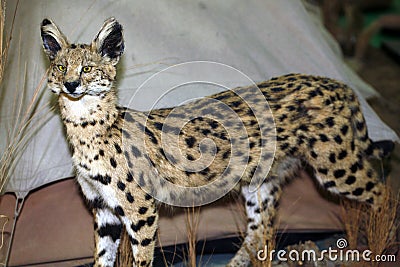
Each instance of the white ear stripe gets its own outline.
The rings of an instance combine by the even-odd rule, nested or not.
[[[95,39],[96,41],[100,43],[106,39],[113,29],[115,24],[118,23],[115,19],[116,18],[111,18],[107,20],[106,20],[103,25],[101,29],[97,35]]]
[[[122,34],[122,26],[113,18],[109,18],[111,19],[106,20],[99,32],[92,43],[92,47],[103,57],[107,58],[107,59],[116,63],[123,52],[124,48],[124,42]]]

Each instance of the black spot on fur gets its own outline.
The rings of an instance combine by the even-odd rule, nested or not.
[[[103,208],[104,206],[103,202],[100,198],[96,198],[92,200],[89,200],[88,202],[88,206],[93,209],[93,208],[100,209],[98,208]]]
[[[355,164],[351,165],[350,169],[352,173],[355,173],[357,171],[358,167],[358,163],[353,163]]]
[[[326,124],[330,127],[333,127],[335,124],[334,118],[333,117],[329,117],[325,120]]]
[[[122,112],[120,116],[125,120],[129,122],[133,122],[134,120],[131,114],[127,112]]]
[[[327,175],[328,173],[328,169],[324,168],[319,168],[317,171],[322,174]]]
[[[356,127],[358,131],[362,131],[363,130],[365,126],[364,122],[357,122],[356,125]]]
[[[253,231],[258,229],[258,225],[254,224],[250,226],[250,229],[253,230]]]
[[[210,171],[209,167],[207,167],[205,168],[199,172],[200,174],[204,176],[208,175],[208,174]]]
[[[228,150],[224,152],[222,156],[223,159],[226,159],[230,156],[231,152],[232,151]]]
[[[346,150],[341,150],[339,154],[338,155],[338,159],[341,160],[345,158],[348,154]]]
[[[281,115],[278,119],[281,123],[282,122],[286,119],[287,119],[288,116],[285,114]]]
[[[146,238],[142,240],[141,245],[142,246],[144,247],[149,245],[153,240],[148,238]]]
[[[134,232],[138,232],[140,229],[146,225],[146,221],[144,220],[140,220],[135,224],[132,223],[131,228]]]
[[[280,92],[286,90],[282,87],[274,87],[270,89],[272,90],[270,91],[275,92]]]
[[[296,147],[292,147],[289,149],[289,153],[291,154],[295,154],[298,150],[298,148]],[[312,151],[311,153],[312,157],[314,153],[316,157],[315,158],[317,157],[317,153],[316,155],[314,151]]]
[[[202,129],[201,131],[203,135],[207,135],[206,136],[212,132],[208,129]]]
[[[296,107],[292,105],[287,106],[286,108],[288,112],[292,112],[292,111],[296,110]]]
[[[342,139],[339,135],[336,135],[334,138],[334,139],[337,144],[342,144],[343,140]]]
[[[127,179],[126,177],[127,182],[132,182],[133,180],[133,176],[130,171],[129,173],[128,171],[127,175]]]
[[[363,188],[359,188],[355,189],[352,193],[354,196],[359,196],[363,194],[364,190]]]
[[[142,156],[142,154],[138,148],[136,146],[132,145],[131,148],[131,150],[133,154],[136,158],[138,158]]]
[[[163,128],[163,123],[157,122],[156,122],[153,124],[155,128],[161,131]]]
[[[141,213],[142,215],[145,214],[148,210],[148,208],[146,207],[140,207],[138,211],[140,215]]]
[[[366,185],[366,189],[365,187],[366,191],[368,191],[368,192],[372,190],[373,187],[374,189],[375,183],[371,182],[368,182]]]
[[[330,153],[329,157],[329,161],[332,163],[336,163],[336,155],[334,153]]]
[[[256,205],[257,204],[251,201],[249,199],[246,203],[246,204],[248,207],[252,207]]]
[[[281,150],[285,150],[289,147],[289,143],[284,143],[280,145]]]
[[[154,224],[156,217],[157,216],[151,216],[147,218],[147,223],[149,227],[150,225],[150,227]]]
[[[335,178],[342,178],[346,173],[347,172],[343,169],[337,169],[339,170],[335,170],[333,173]]]
[[[354,184],[356,180],[355,176],[352,175],[348,176],[348,177],[345,182],[345,183],[349,185]]]
[[[120,146],[116,143],[114,143],[114,146],[118,154],[119,152],[119,154],[122,153],[122,150]]]
[[[320,139],[322,142],[326,142],[330,140],[329,139],[325,134],[319,134]]]
[[[155,136],[153,132],[151,131],[146,127],[145,126],[145,130],[146,136],[147,134],[150,138],[150,139],[152,142],[153,143],[157,145],[158,143],[158,141]]]
[[[122,207],[120,206],[116,206],[114,209],[115,213],[120,216],[124,216],[125,214]]]
[[[126,130],[124,129],[122,129],[122,133],[125,138],[130,139],[131,137],[130,133]]]
[[[139,244],[138,240],[130,236],[129,235],[130,243],[133,245],[138,245]]]
[[[195,137],[191,136],[189,138],[188,136],[185,140],[185,141],[189,148],[193,148],[196,142],[196,141]]]
[[[318,156],[315,152],[316,151],[311,151],[310,154],[315,160]]]
[[[126,197],[129,203],[133,203],[134,202],[134,198],[130,192],[128,192],[127,194],[126,192]]]
[[[232,106],[237,108],[238,107],[243,103],[240,101],[234,101],[230,103]]]
[[[347,125],[344,125],[343,127],[342,125],[341,132],[344,136],[347,134],[349,127]]]
[[[374,204],[374,199],[372,197],[368,199],[365,201],[370,204]]]
[[[124,191],[126,187],[126,186],[123,182],[119,181],[118,180],[117,187],[122,191]]]
[[[97,232],[101,238],[107,236],[111,237],[111,238],[114,242],[119,239],[120,239],[121,235],[121,232],[122,228],[121,224],[106,224],[102,226],[101,225]]]
[[[105,249],[101,250],[98,254],[98,256],[99,258],[103,256],[104,254],[105,256],[106,250]]]
[[[107,174],[103,176],[103,175],[98,174],[94,176],[91,176],[92,179],[98,181],[103,184],[106,185],[110,184],[111,180],[111,177],[108,175]]]
[[[217,121],[212,120],[212,121],[209,122],[209,124],[212,129],[216,129],[218,126],[219,125]]]
[[[110,163],[113,168],[116,168],[117,167],[117,163],[115,159],[112,157],[110,159]]]
[[[328,181],[330,182],[325,182],[323,185],[324,188],[327,189],[333,187],[337,186],[336,185],[335,181]]]
[[[312,137],[308,140],[309,147],[312,148],[313,148],[317,140],[316,138]]]

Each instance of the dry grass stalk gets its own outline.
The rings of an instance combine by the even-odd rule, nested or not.
[[[366,227],[366,232],[368,243],[368,248],[372,251],[374,255],[382,255],[389,250],[395,245],[395,240],[398,225],[396,225],[396,215],[399,202],[398,196],[394,197],[388,186],[384,194],[384,204],[380,210],[371,210],[367,217],[368,221]],[[378,266],[378,262],[374,262],[374,266]]]
[[[47,116],[41,116],[41,112],[45,106],[39,107],[39,103],[42,95],[41,92],[45,82],[47,74],[45,74],[34,91],[33,96],[26,105],[24,99],[26,87],[23,89],[22,94],[16,89],[16,94],[17,96],[14,102],[18,110],[15,115],[13,125],[6,125],[7,129],[9,129],[7,139],[7,145],[0,159],[0,194],[4,193],[5,187],[15,168],[22,153],[37,130],[45,123],[48,118]]]
[[[0,87],[2,84],[5,69],[5,65],[8,53],[8,48],[9,46],[4,44],[5,35],[4,31],[5,25],[5,1],[1,1],[0,4],[0,58]],[[6,175],[3,174],[7,171],[5,169],[7,168],[3,162],[7,162],[6,158],[4,158],[5,154],[4,152],[2,156],[0,159],[0,193],[2,192],[2,189],[7,181],[8,180]]]
[[[0,125],[7,130],[6,145],[0,159],[0,195],[4,193],[5,187],[10,177],[12,176],[19,159],[29,142],[35,134],[49,118],[51,112],[42,113],[43,109],[49,105],[47,103],[39,107],[43,93],[43,89],[46,81],[47,73],[44,73],[33,93],[28,100],[28,89],[26,85],[27,66],[25,62],[23,69],[24,76],[22,81],[18,80],[13,84],[15,93],[13,100],[13,108],[9,114],[0,117],[9,117],[7,121],[0,120]],[[3,51],[0,51],[1,56],[0,73],[2,80],[6,67],[7,56],[10,45],[12,32],[18,6],[17,3],[13,18],[9,37],[6,43],[1,45]],[[4,91],[0,91],[0,107],[4,102],[9,101],[5,99],[5,90],[9,87],[4,85],[4,81],[0,80],[1,89]],[[4,35],[4,15],[5,1],[1,1],[1,21],[0,30]],[[19,64],[23,60],[18,57]],[[11,116],[13,120],[8,120]],[[19,65],[18,70],[22,69]],[[18,51],[21,51],[20,46]]]
[[[1,37],[0,44],[0,84],[2,81],[5,68],[5,66],[7,59],[9,45],[9,41],[5,43],[5,35],[4,31],[5,25],[5,7],[6,1],[1,1],[0,4],[0,39]]]
[[[14,127],[10,127],[12,130],[13,134],[9,134],[7,137],[7,144],[5,150],[2,154],[0,161],[0,195],[2,194],[5,186],[8,181],[13,169],[15,156],[16,152],[21,144],[21,140],[17,136],[20,131],[16,129],[27,128],[22,125],[14,125]],[[10,33],[8,38],[6,38],[5,33],[5,18],[6,0],[0,0],[0,66],[0,85],[4,91],[3,83],[4,73],[6,69],[7,58],[12,36],[13,29],[18,3],[17,3],[12,22],[11,27]],[[5,100],[1,98],[4,94],[0,93],[0,104]],[[16,96],[19,94],[16,92]],[[9,125],[3,125],[4,127]]]
[[[200,212],[200,208],[192,207],[185,209],[185,214],[186,232],[188,240],[187,256],[186,261],[187,266],[194,267],[198,266],[197,265],[197,255],[196,251],[197,239],[197,235],[199,223]]]
[[[361,228],[362,230],[361,224],[362,225],[365,209],[364,205],[362,203],[345,199],[341,203],[342,208],[342,212],[344,220],[344,226],[347,236],[347,240],[350,248],[355,250],[358,246],[358,241]]]
[[[374,210],[364,204],[350,201],[343,202],[344,217],[344,222],[347,238],[349,242],[350,249],[355,249],[359,248],[360,240],[365,240],[369,250],[372,251],[372,255],[383,255],[386,253],[391,253],[388,251],[396,246],[395,239],[398,226],[396,222],[396,218],[399,201],[398,197],[394,197],[389,187],[386,187],[386,191],[383,192],[383,196],[384,200],[380,210]],[[350,266],[378,266],[380,262],[353,262]],[[365,248],[362,245],[361,248]]]
[[[171,262],[168,262],[162,243],[161,242],[160,233],[158,230],[158,239],[161,253],[163,257],[162,259],[164,264],[164,266],[173,266],[174,261],[175,263],[175,258],[178,254],[177,253],[177,249],[176,245],[175,245],[173,253],[173,258],[172,256]],[[175,240],[175,244],[177,243]]]
[[[119,247],[117,261],[116,259],[116,264],[115,266],[119,267],[132,266],[133,260],[133,255],[130,242],[129,237],[125,229],[124,229],[122,233],[122,235]]]

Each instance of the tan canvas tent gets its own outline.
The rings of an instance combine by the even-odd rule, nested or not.
[[[38,1],[20,1],[16,13],[5,77],[2,86],[0,113],[0,150],[4,151],[7,146],[7,132],[18,111],[15,107],[15,91],[29,99],[38,86],[44,91],[39,104],[43,119],[34,122],[41,123],[32,136],[20,157],[4,191],[7,195],[2,198],[0,213],[13,217],[13,203],[27,199],[16,219],[15,239],[11,249],[11,265],[38,263],[38,258],[28,258],[28,252],[36,247],[53,242],[59,244],[68,243],[67,247],[51,246],[65,252],[59,259],[52,258],[53,252],[40,254],[42,262],[86,257],[92,246],[80,247],[68,232],[62,238],[55,236],[56,232],[74,231],[90,244],[90,215],[85,209],[75,183],[65,179],[74,176],[69,150],[64,136],[63,129],[56,110],[52,109],[54,98],[40,83],[45,74],[48,62],[42,51],[39,27],[41,20],[46,17],[53,19],[72,42],[90,42],[106,18],[115,16],[124,27],[126,50],[119,68],[118,85],[121,104],[139,110],[178,105],[190,99],[211,94],[224,88],[203,86],[169,91],[183,74],[170,73],[161,81],[155,82],[144,90],[141,86],[148,78],[167,67],[176,64],[193,61],[207,61],[218,62],[240,71],[244,76],[226,72],[222,69],[211,78],[229,87],[244,85],[250,80],[257,82],[282,74],[297,72],[328,76],[349,83],[360,95],[371,138],[375,140],[387,140],[398,141],[397,135],[381,121],[362,98],[378,94],[343,63],[338,47],[319,22],[309,15],[301,1],[281,0],[261,1],[257,0],[245,1],[163,1],[153,2],[118,0],[81,1],[42,0]],[[183,241],[181,236],[175,234],[182,232],[181,216],[175,221],[167,216],[161,222],[161,234],[167,244]],[[203,232],[230,236],[237,233],[237,228],[230,219],[219,226],[227,231],[213,228],[216,222],[211,209],[205,208],[203,212],[208,220]],[[298,217],[294,221],[290,214],[302,208],[297,207],[290,212],[291,203],[286,201],[286,220],[299,223],[290,225],[291,228],[306,228],[308,216]],[[6,30],[11,28],[17,1],[8,1],[6,11]],[[185,74],[194,81],[203,70],[206,76],[211,74],[201,65]],[[328,216],[336,216],[339,210],[328,203],[314,206],[327,212]],[[299,197],[296,189],[311,186],[310,182],[305,182],[300,186],[292,189],[292,193],[285,201]],[[54,229],[46,225],[48,213],[55,215]],[[309,220],[309,229],[324,228],[318,221]],[[327,224],[330,228],[339,229],[334,218]],[[208,238],[216,238],[215,234],[204,235]],[[316,204],[313,199],[303,205]],[[1,250],[3,256],[7,254],[4,246]],[[222,207],[213,207],[225,211],[230,209]],[[13,231],[8,224],[7,231]],[[314,196],[306,190],[305,194]],[[70,217],[62,219],[64,214]],[[75,224],[72,230],[70,224]]]

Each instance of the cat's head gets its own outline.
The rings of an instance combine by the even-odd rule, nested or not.
[[[122,31],[122,26],[113,18],[106,20],[100,30],[95,37],[91,44],[74,44],[69,42],[55,24],[50,19],[43,19],[41,26],[41,35],[43,42],[44,51],[49,57],[51,64],[48,77],[48,86],[55,94],[63,94],[72,99],[79,99],[85,95],[100,96],[107,92],[112,88],[112,84],[115,79],[116,73],[116,66],[124,49],[124,43]]]

